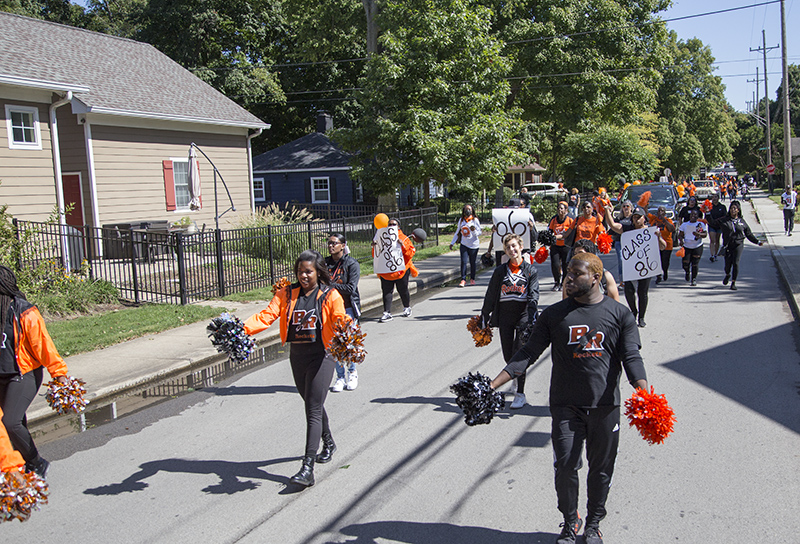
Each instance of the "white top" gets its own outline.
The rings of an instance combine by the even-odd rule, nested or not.
[[[684,242],[683,244],[685,248],[692,249],[699,247],[703,245],[703,238],[695,235],[695,233],[707,232],[707,227],[705,223],[698,221],[693,223],[686,221],[680,225],[679,230],[684,233]]]
[[[797,194],[793,191],[784,191],[781,196],[781,200],[784,205],[784,209],[794,210],[796,206],[796,200]]]
[[[479,237],[482,231],[480,223],[476,216],[469,221],[465,221],[463,217],[461,217],[458,222],[456,231],[451,242],[452,245],[458,242],[458,235],[461,234],[461,239],[460,243],[465,247],[472,249],[477,249],[480,245],[480,241]]]

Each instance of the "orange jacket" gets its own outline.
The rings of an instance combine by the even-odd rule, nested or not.
[[[280,318],[280,336],[283,343],[287,342],[289,317],[293,312],[300,290],[299,284],[293,284],[288,287],[279,290],[270,302],[267,308],[247,319],[244,323],[245,333],[252,335],[267,329],[276,319]],[[329,347],[334,334],[333,329],[334,323],[342,318],[349,321],[350,319],[345,312],[343,299],[336,289],[331,288],[322,305],[322,338],[325,348]],[[322,294],[321,289],[317,295],[318,299]]]
[[[598,216],[593,216],[588,220],[582,215],[575,220],[573,227],[576,230],[575,241],[582,239],[588,239],[597,244],[597,237],[605,231],[601,220]]]
[[[10,442],[6,429],[4,425],[0,425],[0,471],[5,472],[25,466],[25,462],[21,455],[16,451],[14,449]],[[0,419],[2,419],[3,413],[2,409],[0,407]]]
[[[43,319],[37,308],[24,300],[14,299],[12,306],[15,313],[14,326],[14,334],[16,361],[20,374],[24,374],[42,366],[46,367],[52,377],[64,376],[68,373],[67,365],[59,354],[47,330]]]
[[[397,280],[403,277],[407,269],[411,269],[411,274],[413,277],[417,277],[418,271],[412,262],[412,259],[416,251],[416,249],[409,237],[404,234],[401,229],[398,229],[398,237],[402,245],[402,252],[405,263],[405,269],[390,273],[376,274],[381,278],[391,281]],[[374,258],[374,246],[371,252]]]

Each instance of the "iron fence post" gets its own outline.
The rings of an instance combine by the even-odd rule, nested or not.
[[[16,265],[18,271],[22,269],[22,254],[20,246],[20,242],[19,223],[17,218],[13,218],[12,221],[14,233],[16,241],[16,246],[14,249],[14,258]]]
[[[185,260],[184,255],[184,246],[183,233],[179,231],[175,233],[176,247],[175,251],[176,255],[178,271],[179,287],[179,296],[181,305],[187,305],[188,303],[187,291],[188,291]]]
[[[134,301],[136,304],[140,304],[138,277],[137,267],[134,244],[132,231],[129,230],[130,243],[128,245],[129,250],[128,252],[132,269],[132,277],[134,293]]]
[[[272,241],[272,225],[267,225],[268,248],[269,262],[270,283],[273,284],[275,283],[274,263]]]
[[[225,297],[225,283],[223,262],[222,249],[222,235],[221,231],[218,227],[215,231],[215,243],[217,266],[217,270],[218,292],[220,297]]]
[[[308,249],[312,249],[312,222],[308,221],[310,222],[307,222],[308,230]]]

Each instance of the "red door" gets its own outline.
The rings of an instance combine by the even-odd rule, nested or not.
[[[66,207],[72,206],[72,210],[66,214],[66,221],[69,226],[82,227],[85,223],[83,213],[80,182],[81,178],[79,174],[64,174],[62,177],[62,185],[64,197],[64,202]]]

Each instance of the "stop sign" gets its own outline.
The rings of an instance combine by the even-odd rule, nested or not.
[[[771,163],[766,167],[768,173],[772,175],[775,171],[775,165]]]

